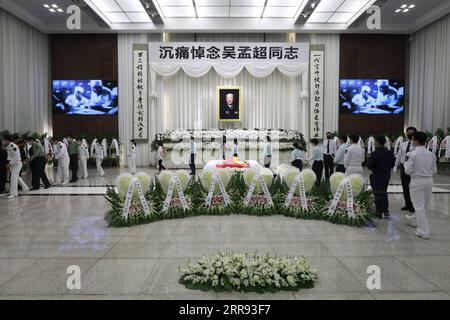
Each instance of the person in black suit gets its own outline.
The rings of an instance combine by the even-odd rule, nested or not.
[[[372,172],[370,176],[370,182],[374,195],[375,199],[376,215],[380,218],[389,217],[389,205],[387,191],[391,175],[391,170],[395,164],[395,158],[392,152],[385,147],[386,140],[385,136],[375,137],[375,151],[371,153],[368,161],[367,166]]]
[[[239,106],[237,101],[236,101],[234,93],[227,93],[225,97],[225,100],[221,103],[220,108],[220,118],[223,119],[228,120],[226,119],[233,120],[233,119],[237,120],[240,118],[239,113]]]
[[[30,137],[31,138],[27,138],[27,143],[31,145],[29,152],[30,157],[27,161],[29,162],[32,174],[32,190],[38,190],[40,187],[40,179],[44,184],[45,189],[49,189],[51,185],[49,181],[45,172],[46,160],[44,154],[45,153],[44,148],[41,143]]]

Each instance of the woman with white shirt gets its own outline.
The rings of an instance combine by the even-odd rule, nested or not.
[[[316,185],[319,186],[321,182],[323,171],[324,166],[323,159],[323,149],[319,144],[319,143],[318,139],[314,138],[310,140],[310,141],[312,148],[310,156],[307,161],[312,161],[312,170],[315,172],[316,176]]]
[[[300,148],[299,144],[296,141],[293,145],[294,149],[292,152],[291,157],[291,165],[299,169],[299,171],[302,171],[302,164],[303,164],[302,160],[304,157],[303,153]]]
[[[136,174],[136,159],[137,155],[136,144],[135,140],[130,140],[130,147],[128,155],[128,164],[129,170],[131,174]]]
[[[159,168],[159,172],[163,171],[161,170],[166,170],[166,168],[162,163],[163,159],[165,156],[165,151],[163,147],[163,143],[161,140],[159,143],[159,146],[157,150],[157,163]]]
[[[264,165],[266,168],[270,168],[270,166],[272,158],[272,147],[271,140],[270,136],[267,136],[266,139],[266,143],[264,149]]]

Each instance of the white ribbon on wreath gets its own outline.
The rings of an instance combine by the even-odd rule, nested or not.
[[[94,139],[92,142],[90,150],[90,155],[93,156],[95,155],[95,146],[98,140],[99,139]]]
[[[136,177],[132,177],[128,188],[124,204],[123,209],[122,215],[124,219],[128,218],[129,211],[131,206],[133,194],[135,187],[137,188],[139,198],[140,202],[141,203],[145,213],[145,215],[149,215],[150,213],[150,209],[147,202],[145,198],[145,195],[142,186],[140,182]]]
[[[88,157],[90,156],[90,152],[88,143],[87,143],[86,139],[83,138],[82,141],[81,145],[85,146],[88,153]]]
[[[375,149],[375,140],[373,136],[372,136],[368,139],[367,146],[367,153],[370,155]]]
[[[439,139],[438,136],[433,136],[428,143],[426,148],[434,154],[436,154],[438,146]]]
[[[365,149],[365,144],[362,138],[360,136],[359,139],[358,143],[361,148]]]
[[[400,147],[403,142],[404,138],[401,136],[399,137],[395,140],[394,147],[394,155],[397,155],[398,152]]]
[[[385,137],[386,141],[385,147],[389,150],[391,150],[391,142],[389,138],[390,137],[385,136],[387,137]]]
[[[440,159],[442,157],[446,159],[450,158],[450,135],[447,135],[442,141],[440,145],[438,157],[439,156]],[[445,150],[445,153],[443,157],[442,155],[442,151]]]
[[[224,202],[228,206],[231,202],[230,198],[226,190],[220,175],[215,169],[212,175],[210,184],[207,197],[206,200],[206,206],[211,206],[212,198],[213,197],[216,184],[218,184],[220,193],[222,194]]]
[[[115,153],[116,157],[119,157],[119,145],[117,139],[113,139],[110,146],[109,151],[110,155],[112,155],[112,149],[115,149]]]
[[[347,200],[346,202],[347,206],[347,210],[346,210],[349,216],[354,217],[355,217],[355,215],[353,205],[354,202],[352,186],[350,181],[348,178],[344,178],[340,183],[337,189],[335,194],[328,211],[328,214],[333,215],[334,215],[338,204],[343,192],[345,187],[347,194]]]
[[[172,199],[174,188],[176,188],[178,193],[178,196],[181,202],[184,209],[185,210],[189,209],[179,178],[174,174],[173,174],[169,183],[169,185],[166,197],[163,206],[162,212],[167,212],[170,206],[171,201]]]
[[[304,182],[304,178],[302,173],[298,173],[300,174],[297,174],[292,184],[291,185],[289,193],[285,201],[285,207],[289,207],[293,197],[298,186],[300,189],[300,194],[301,206],[303,210],[308,210],[308,207],[306,195],[306,190]]]
[[[44,145],[45,155],[52,154],[53,152],[53,148],[49,140],[50,139],[45,138],[44,141]]]
[[[249,204],[255,188],[256,188],[256,183],[259,182],[263,191],[265,197],[269,206],[274,206],[270,193],[266,184],[259,170],[258,170],[254,176],[252,182],[249,187],[246,197],[244,201],[244,205],[248,205]]]
[[[103,153],[104,157],[107,157],[108,153],[107,155],[108,152],[106,151],[108,151],[107,146],[107,142],[106,138],[104,138],[101,143],[101,144],[103,148]]]

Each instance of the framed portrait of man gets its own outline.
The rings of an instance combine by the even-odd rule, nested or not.
[[[231,86],[218,86],[217,89],[217,95],[218,113],[219,121],[230,121],[228,122],[236,121],[234,122],[241,121],[241,115],[242,111],[241,104],[241,87]]]

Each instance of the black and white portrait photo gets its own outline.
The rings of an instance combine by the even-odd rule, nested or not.
[[[217,90],[219,114],[219,121],[241,121],[240,94],[240,87],[218,87]]]

